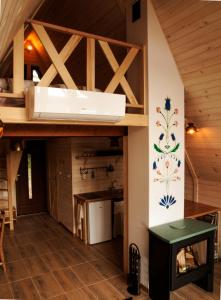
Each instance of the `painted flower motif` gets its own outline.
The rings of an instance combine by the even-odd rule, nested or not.
[[[169,102],[172,101],[168,98],[166,98],[165,101],[165,110],[170,111],[171,107],[171,103]]]
[[[178,121],[174,121],[173,125],[177,127],[178,125]]]
[[[175,134],[173,132],[171,135],[172,140],[175,141],[176,139]]]
[[[160,107],[156,107],[156,112],[159,113],[161,112],[161,108]]]
[[[159,137],[160,142],[162,139],[163,141],[164,135],[164,133],[161,133]]]
[[[174,114],[178,114],[179,112],[179,111],[176,107],[174,110]]]
[[[179,159],[177,165],[179,168],[181,165],[181,161]]]
[[[157,127],[160,127],[161,125],[160,121],[157,121],[156,124]]]
[[[162,173],[158,170],[157,169],[157,174],[160,175],[162,175]]]
[[[170,164],[171,163],[167,160],[165,163],[166,168],[168,169]]]
[[[159,204],[162,206],[163,206],[168,209],[168,208],[176,203],[176,201],[175,197],[171,196],[173,195],[168,196],[170,195],[165,195],[165,197],[164,195],[162,199],[161,197]]]
[[[153,163],[153,170],[157,169],[157,165],[155,161]]]

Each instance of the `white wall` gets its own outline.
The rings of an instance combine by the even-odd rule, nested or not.
[[[149,227],[183,218],[184,214],[184,118],[184,87],[173,57],[171,53],[165,37],[162,31],[151,2],[148,1],[148,69],[149,127],[149,168],[150,172],[149,177]],[[165,106],[167,96],[167,110]],[[172,201],[167,202],[168,198]],[[160,141],[159,137],[163,138]]]
[[[156,111],[156,107],[160,107],[164,105],[164,100],[168,95],[173,101],[173,108],[179,108],[179,125],[174,132],[181,143],[178,154],[183,163],[184,122],[184,88],[169,48],[160,27],[151,4],[149,0],[141,0],[141,19],[132,24],[131,19],[131,6],[132,0],[128,0],[127,11],[127,41],[146,45],[147,49],[148,63],[148,98],[150,104],[148,105],[149,113],[149,128],[129,128],[128,135],[128,184],[129,238],[129,243],[134,242],[138,245],[141,253],[141,282],[144,286],[148,287],[148,226],[151,226],[183,217],[184,189],[184,179],[183,164],[179,167],[179,173],[181,180],[177,186],[172,187],[178,200],[172,209],[167,209],[159,205],[161,195],[165,193],[162,186],[154,183],[153,161],[156,155],[153,149],[153,144],[159,137],[158,129],[155,126],[157,116]],[[132,79],[132,83],[134,84],[133,74],[129,74],[129,79]]]

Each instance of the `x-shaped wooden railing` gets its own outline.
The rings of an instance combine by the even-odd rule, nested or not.
[[[133,108],[144,109],[145,97],[145,66],[146,62],[144,60],[144,49],[140,46],[103,37],[59,26],[37,21],[32,20],[28,21],[32,26],[49,56],[52,62],[52,63],[38,84],[39,86],[44,87],[49,86],[58,73],[59,74],[67,88],[72,89],[78,89],[77,85],[74,81],[65,65],[66,60],[68,59],[83,38],[87,38],[87,67],[86,84],[87,90],[95,90],[95,42],[97,41],[101,48],[114,73],[104,92],[114,93],[118,86],[120,84],[127,98],[127,106]],[[142,62],[142,71],[143,75],[142,82],[143,83],[142,90],[142,98],[138,101],[125,75],[139,53],[141,53],[143,61]],[[46,30],[46,28],[72,35],[59,54],[56,49]],[[113,44],[124,47],[128,49],[126,56],[121,64],[119,64],[109,44]]]

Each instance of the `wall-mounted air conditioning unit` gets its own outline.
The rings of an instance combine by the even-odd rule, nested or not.
[[[116,122],[120,121],[125,115],[126,99],[125,95],[97,92],[78,90],[67,89],[47,87],[32,87],[27,91],[26,98],[26,102],[28,109],[29,120],[36,120],[40,119],[45,120],[66,120],[93,121]]]

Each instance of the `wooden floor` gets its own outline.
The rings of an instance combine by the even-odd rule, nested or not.
[[[72,299],[76,300],[111,299],[126,299],[132,296],[127,293],[127,289],[126,280],[121,270],[122,264],[122,239],[117,239],[112,242],[103,243],[92,246],[87,246],[73,236],[46,214],[38,215],[20,218],[16,224],[14,233],[10,233],[7,228],[4,243],[5,254],[7,263],[7,271],[6,275],[0,268],[0,299],[48,299],[63,300]],[[214,293],[207,293],[194,285],[190,284],[171,293],[171,300],[220,300],[221,262],[215,265]],[[133,299],[149,299],[148,295],[143,291],[139,297],[133,297]]]
[[[87,246],[73,236],[46,214],[19,218],[16,224],[14,233],[10,233],[7,228],[4,242],[4,246],[7,263],[7,274],[0,270],[0,299],[50,299],[63,300],[72,299],[76,300],[111,299],[125,299],[130,297],[126,290],[127,287],[125,278],[121,270],[122,254],[122,241],[118,239],[111,243],[107,242],[94,246]],[[132,299],[148,299],[147,293],[142,292],[141,296]]]

